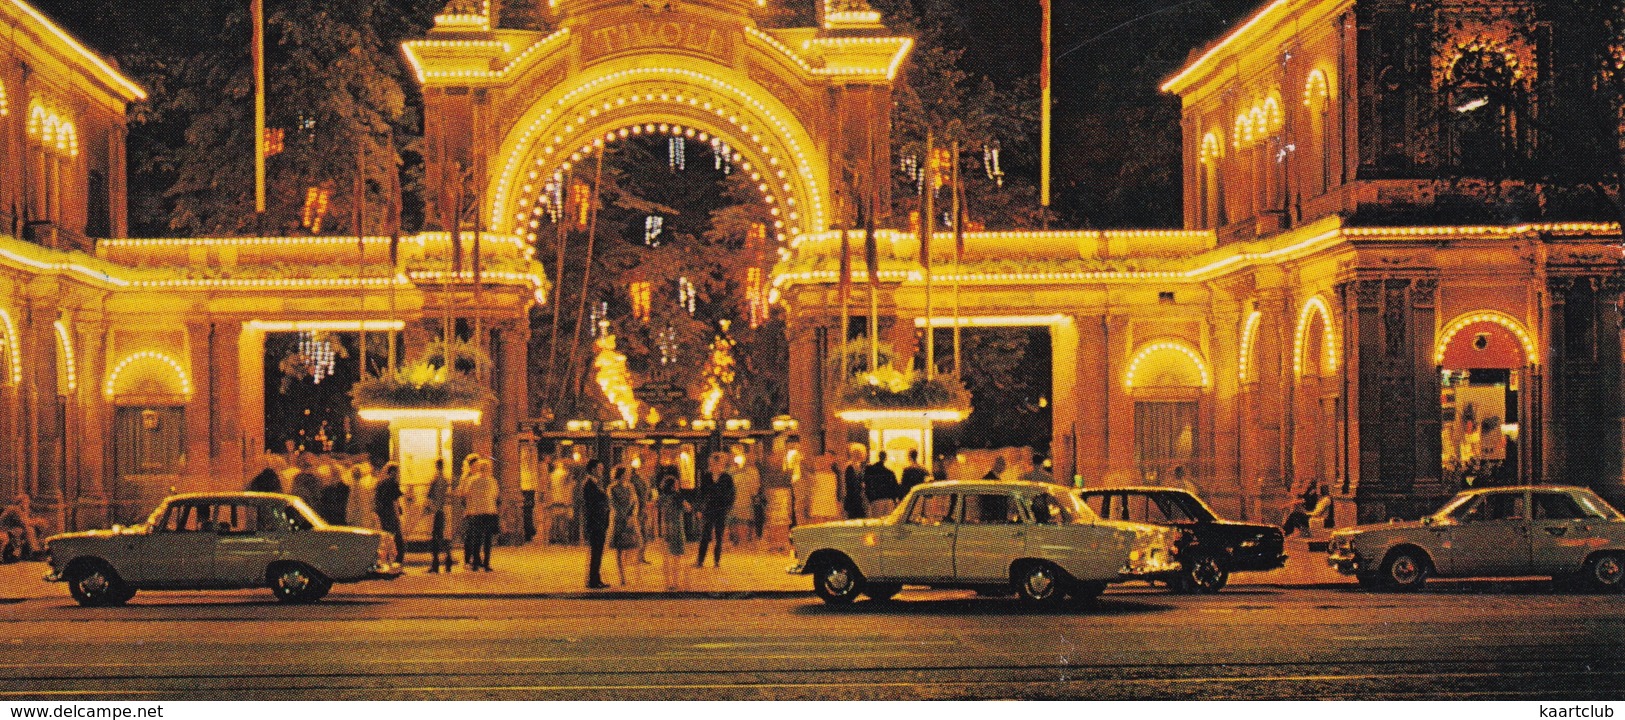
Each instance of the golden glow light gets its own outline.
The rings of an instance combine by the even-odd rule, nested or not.
[[[1177,92],[1185,80],[1190,77],[1233,42],[1250,31],[1254,27],[1259,25],[1268,17],[1290,5],[1289,0],[1275,0],[1260,10],[1204,53],[1196,60],[1190,63],[1161,85],[1159,89],[1163,92]]]
[[[1538,364],[1539,358],[1533,338],[1517,320],[1506,314],[1494,311],[1479,311],[1460,316],[1450,322],[1439,336],[1434,355],[1435,365],[1443,365],[1446,350],[1456,334],[1466,327],[1475,323],[1486,322],[1497,324],[1509,331],[1517,338],[1523,350],[1526,363],[1532,365]]]
[[[958,320],[959,327],[1033,327],[1050,326],[1070,322],[1072,317],[1062,314],[1049,314],[1051,315],[1009,316],[961,316]],[[955,320],[951,317],[933,316],[930,323],[932,328],[951,327],[955,326]],[[926,319],[918,316],[914,321],[915,328],[925,328]]]
[[[37,100],[30,103],[27,127],[28,134],[39,139],[42,147],[73,158],[79,154],[79,146],[76,128],[73,122],[63,117],[56,112],[48,109]]]
[[[616,350],[616,336],[606,333],[595,342],[597,354],[594,360],[595,379],[607,399],[617,410],[627,427],[635,427],[639,419],[639,403],[634,394],[628,369],[626,356]],[[608,321],[602,321],[606,326]]]
[[[0,323],[3,323],[3,330],[5,334],[5,342],[10,372],[7,378],[8,384],[17,385],[23,381],[22,360],[20,348],[21,344],[17,334],[17,328],[11,314],[4,309],[0,309]]]
[[[67,391],[71,393],[77,389],[76,362],[73,344],[65,323],[61,320],[56,320],[53,324],[59,343],[59,355],[58,360],[64,372]]]
[[[1314,318],[1317,314],[1322,322],[1322,362],[1329,372],[1335,372],[1337,365],[1337,349],[1339,345],[1328,306],[1321,296],[1315,295],[1306,302],[1300,311],[1294,337],[1293,369],[1295,377],[1301,377],[1304,373],[1304,352],[1308,331]]]
[[[1198,372],[1201,386],[1205,388],[1210,385],[1210,377],[1207,366],[1199,354],[1187,344],[1177,341],[1159,341],[1144,346],[1131,360],[1124,380],[1125,388],[1134,388],[1137,383],[1137,374],[1142,363],[1153,355],[1163,352],[1176,352],[1188,358]]]
[[[405,328],[405,322],[401,320],[318,320],[282,321],[249,320],[244,325],[245,329],[264,332],[294,332],[307,331],[324,332],[347,331],[399,331]]]
[[[1330,85],[1325,72],[1317,68],[1309,73],[1306,81],[1303,102],[1306,107],[1314,107],[1318,104],[1323,104],[1329,101]]]
[[[478,425],[481,421],[482,411],[474,408],[365,408],[358,411],[361,419],[369,421],[396,422],[422,422],[426,421],[469,422]]]
[[[851,409],[839,411],[838,416],[844,421],[857,423],[881,420],[910,419],[920,419],[939,422],[957,422],[963,420],[967,415],[966,411],[958,409],[933,409],[913,410],[891,409],[887,410],[873,409]]]
[[[1255,310],[1249,313],[1244,323],[1240,343],[1238,362],[1238,373],[1239,381],[1243,383],[1247,382],[1252,348],[1255,341],[1257,330],[1260,324],[1262,312]]]
[[[147,94],[141,87],[124,76],[112,67],[97,54],[89,50],[44,15],[22,0],[11,0],[11,4],[24,12],[73,53],[99,71],[100,77],[115,89],[121,91],[127,102],[147,99]]]
[[[104,394],[110,398],[114,397],[118,379],[121,373],[131,364],[139,361],[148,360],[164,363],[172,369],[179,383],[179,387],[183,396],[190,398],[192,390],[189,378],[182,365],[172,357],[164,353],[150,350],[146,350],[131,354],[116,364],[108,375],[104,388]]]

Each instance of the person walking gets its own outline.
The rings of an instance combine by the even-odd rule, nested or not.
[[[280,477],[274,469],[267,467],[259,472],[250,482],[247,487],[248,491],[257,492],[282,493]]]
[[[636,489],[628,478],[629,467],[622,465],[614,468],[612,472],[613,479],[608,489],[610,512],[610,541],[616,552],[616,561],[619,584],[624,587],[627,583],[626,568],[628,558],[641,547],[640,526],[640,500]]]
[[[405,559],[405,542],[400,519],[400,500],[402,495],[399,483],[397,464],[391,462],[384,467],[383,474],[375,489],[374,498],[374,512],[378,519],[380,528],[383,532],[393,535],[395,539],[397,560],[404,565]]]
[[[650,482],[644,478],[643,468],[648,459],[640,449],[633,448],[627,460],[628,479],[634,490],[639,507],[637,529],[638,533],[637,560],[639,564],[652,564],[647,558],[647,548],[651,541],[658,537],[658,531],[654,523],[653,505],[656,499],[655,491]]]
[[[901,495],[905,496],[915,487],[928,481],[930,477],[929,473],[919,462],[919,451],[911,448],[908,452],[908,465],[903,471],[901,478]]]
[[[686,539],[683,519],[684,507],[677,470],[671,469],[662,472],[658,481],[657,512],[658,535],[663,542],[666,553],[661,563],[667,591],[674,591],[686,587]]]
[[[900,487],[896,474],[885,465],[888,454],[884,451],[878,451],[876,462],[868,466],[864,470],[862,478],[865,495],[868,502],[868,517],[883,517],[889,514],[896,506],[899,495]]]
[[[426,505],[424,511],[426,515],[432,515],[432,532],[430,545],[431,559],[430,573],[440,573],[441,552],[444,552],[446,572],[451,572],[453,567],[450,545],[447,539],[446,530],[447,515],[446,510],[450,492],[450,482],[446,475],[444,458],[436,458],[434,462],[434,474],[429,486]]]
[[[844,513],[848,519],[859,519],[867,517],[867,503],[863,479],[864,461],[867,452],[862,445],[854,444],[849,449],[848,461],[841,473],[842,477],[840,499]]]
[[[601,563],[609,522],[610,510],[608,496],[601,484],[601,461],[595,458],[587,462],[585,467],[578,496],[580,506],[577,513],[582,525],[583,535],[589,549],[588,574],[586,588],[599,589],[610,587],[601,579]]]
[[[467,489],[477,471],[477,465],[481,457],[476,453],[469,453],[464,459],[459,477],[452,493],[453,507],[452,517],[455,525],[460,526],[463,543],[463,563],[465,568],[472,570],[478,569],[475,554],[477,543],[474,539],[475,531],[467,505]]]
[[[814,461],[812,479],[808,493],[810,497],[807,502],[806,519],[812,522],[821,522],[838,518],[841,513],[841,487],[837,457],[833,453],[824,452]]]
[[[350,486],[345,483],[343,475],[346,471],[341,470],[333,473],[326,483],[322,486],[319,496],[318,511],[324,521],[331,525],[347,525],[347,520],[349,499],[351,491]]]
[[[719,452],[712,454],[709,459],[707,472],[701,476],[699,489],[702,505],[702,530],[695,567],[702,567],[709,543],[714,540],[713,567],[719,567],[724,537],[729,517],[736,498],[736,491],[733,478],[727,471],[727,454]]]
[[[40,535],[46,528],[46,520],[33,516],[30,496],[26,493],[18,493],[10,504],[0,511],[0,536],[4,541],[0,546],[0,561],[6,562],[30,560],[46,552],[41,542]]]
[[[1021,474],[1018,479],[1024,481],[1054,484],[1055,480],[1052,474],[1044,468],[1045,456],[1036,452],[1031,455],[1029,469]],[[1177,467],[1175,472],[1181,472]]]
[[[475,544],[471,556],[473,562],[472,569],[491,571],[490,559],[494,538],[498,531],[499,488],[495,479],[491,459],[481,457],[475,464],[470,481],[462,488],[466,510],[465,524],[471,529],[469,537]]]

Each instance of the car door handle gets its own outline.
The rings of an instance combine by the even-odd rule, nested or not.
[[[1568,528],[1561,526],[1549,526],[1544,528],[1548,533],[1554,537],[1562,537],[1566,532]]]

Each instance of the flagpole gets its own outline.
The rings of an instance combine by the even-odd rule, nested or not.
[[[840,230],[839,291],[839,301],[841,310],[840,327],[840,338],[838,346],[840,357],[840,383],[844,386],[850,376],[849,358],[847,347],[850,329],[851,266],[849,228],[843,217]]]
[[[925,145],[927,174],[921,185],[921,219],[919,224],[920,260],[924,270],[925,290],[925,371],[927,380],[933,379],[935,370],[933,314],[932,309],[932,269],[930,253],[934,222],[934,198],[937,173],[932,128],[927,127]]]
[[[952,174],[953,188],[952,209],[955,239],[953,301],[953,318],[952,335],[954,376],[961,379],[961,334],[960,311],[960,286],[962,275],[962,259],[964,248],[964,208],[962,186],[957,160]]]
[[[266,193],[265,118],[266,108],[264,58],[264,23],[263,0],[251,0],[252,30],[252,48],[255,89],[255,130],[254,134],[255,154],[255,202],[256,224],[259,225],[266,210]],[[256,232],[262,231],[261,227],[256,227]]]
[[[365,268],[364,200],[365,192],[365,144],[360,144],[357,149],[357,171],[352,195],[353,199],[355,229],[358,246],[358,294],[360,310],[359,341],[360,379],[365,379],[367,372],[367,336],[365,326],[366,317]]]
[[[1043,229],[1047,230],[1049,225],[1049,210],[1051,203],[1051,119],[1052,103],[1051,80],[1051,46],[1052,0],[1041,0],[1042,16],[1042,54],[1040,75],[1041,85],[1041,221]]]

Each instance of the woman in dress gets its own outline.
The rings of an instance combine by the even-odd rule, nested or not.
[[[636,564],[636,552],[640,543],[639,518],[640,502],[635,488],[628,478],[628,468],[623,465],[614,468],[611,483],[608,489],[610,508],[610,542],[616,553],[616,562],[620,585],[625,586],[627,582],[625,567],[629,563]]]
[[[662,568],[667,591],[673,591],[686,587],[686,542],[684,520],[684,504],[679,486],[679,475],[675,468],[666,468],[661,471],[657,486],[658,535],[662,540],[667,552],[663,559]]]

